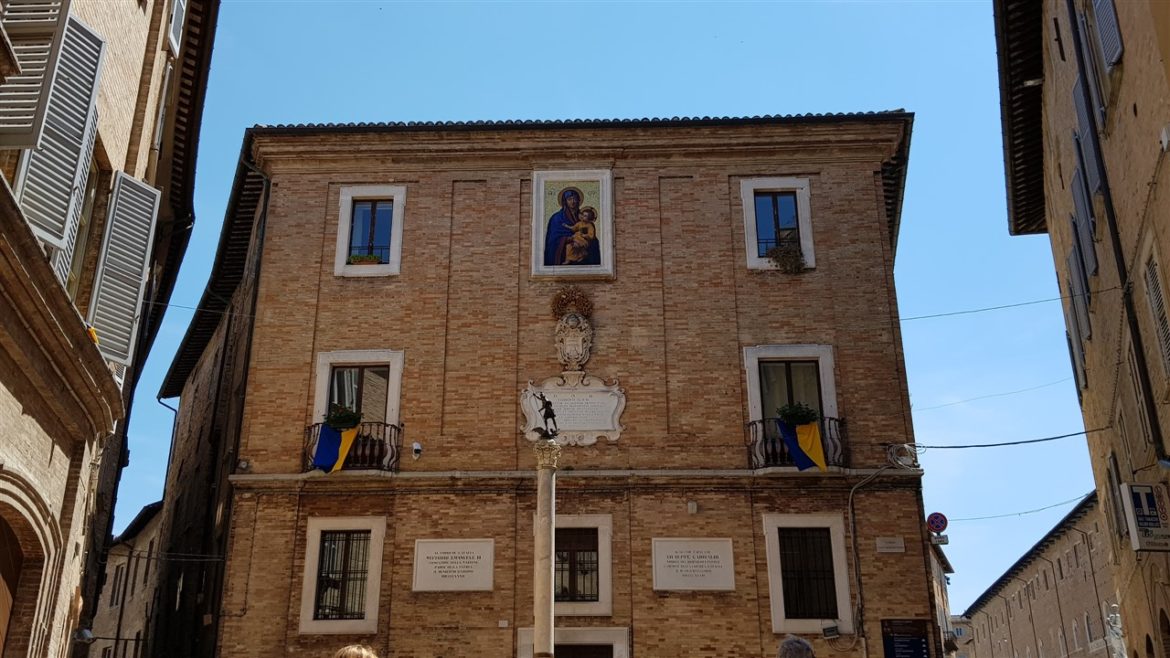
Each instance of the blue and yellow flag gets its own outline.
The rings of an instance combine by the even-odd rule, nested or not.
[[[820,427],[818,423],[811,423],[793,426],[781,421],[777,421],[781,436],[795,465],[802,471],[816,466],[823,472],[827,470],[821,438]]]
[[[357,427],[339,431],[327,424],[321,424],[318,440],[313,462],[314,467],[330,473],[341,469],[358,433]]]

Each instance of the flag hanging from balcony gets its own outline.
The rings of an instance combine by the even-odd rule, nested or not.
[[[334,428],[326,423],[320,426],[318,440],[313,462],[314,467],[330,473],[341,469],[354,442],[358,431],[357,427],[341,430]]]
[[[782,421],[777,421],[781,436],[795,465],[802,471],[815,466],[819,468],[822,472],[827,470],[822,443],[819,423],[811,423],[794,426]]]

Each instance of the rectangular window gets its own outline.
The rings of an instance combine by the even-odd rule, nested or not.
[[[750,178],[741,180],[741,199],[743,206],[745,244],[748,268],[759,270],[779,270],[794,273],[815,267],[810,205],[809,178]],[[795,247],[795,251],[785,256],[769,253],[777,247]]]
[[[120,597],[123,584],[125,565],[117,565],[114,572],[111,587],[110,603],[111,607],[116,606],[120,604]]]
[[[368,576],[371,530],[335,530],[321,532],[318,559],[316,591],[313,620],[351,620],[364,618],[367,580]]]
[[[389,365],[356,366],[336,366],[332,368],[330,378],[330,405],[339,405],[361,414],[363,422],[371,422],[386,423],[386,417],[390,371]]]
[[[340,201],[334,274],[340,277],[396,276],[400,271],[401,247],[406,190],[405,186],[391,185],[343,186],[340,191]]]
[[[354,201],[351,219],[349,254],[348,263],[353,264],[356,259],[378,264],[389,263],[394,204],[392,199]]]
[[[1152,255],[1147,261],[1145,268],[1145,278],[1147,297],[1160,347],[1164,371],[1170,374],[1170,325],[1164,300],[1157,261]]]
[[[826,623],[833,622],[842,633],[854,633],[850,598],[843,517],[836,514],[763,514],[763,527],[768,567],[769,592],[773,633],[820,633]]]
[[[756,191],[754,195],[757,250],[757,256],[765,259],[773,248],[785,246],[800,247],[796,191]]]
[[[597,528],[557,528],[555,540],[555,564],[554,573],[555,601],[576,602],[598,602],[600,586],[599,579],[599,549]]]
[[[775,416],[781,407],[796,403],[801,403],[811,407],[819,413],[823,410],[821,400],[819,365],[815,359],[807,361],[759,361],[760,390],[761,404],[766,417]]]
[[[830,532],[828,528],[799,528],[785,527],[778,530],[785,613],[786,619],[834,619],[837,615],[837,602],[835,594],[835,581],[832,557]]]

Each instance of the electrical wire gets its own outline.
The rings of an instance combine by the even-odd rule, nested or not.
[[[1035,439],[1013,441],[998,443],[976,444],[948,445],[924,445],[915,443],[910,445],[920,452],[929,449],[950,449],[983,448],[1012,446],[1047,442],[1081,435],[1104,431],[1112,428],[1106,427]]]
[[[1019,516],[1036,513],[1078,501],[1082,500],[1093,493],[1093,490],[1082,495],[1063,501],[1042,507],[1018,512],[986,516],[949,519],[950,522],[969,521],[985,520]]]
[[[917,320],[956,316],[998,310],[1006,309],[1070,299],[1076,295],[1070,295],[1044,299],[987,307],[923,315],[900,318],[902,322]],[[1114,287],[1083,293],[1083,295],[1093,295],[1110,291],[1119,290],[1121,286],[1114,286]]]
[[[1017,390],[984,395],[942,404],[925,407],[912,407],[912,411],[921,411],[937,409],[961,404],[974,401],[992,398],[1002,397],[1032,391],[1072,380],[1074,378],[1070,376],[1062,379],[1031,387]]]

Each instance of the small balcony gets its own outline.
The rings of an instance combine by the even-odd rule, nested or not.
[[[781,466],[794,466],[795,463],[780,433],[778,418],[766,418],[759,420],[751,421],[746,424],[745,433],[750,469]],[[846,425],[844,419],[826,417],[819,420],[822,445],[827,466],[845,466],[845,451]]]
[[[357,427],[357,435],[342,465],[342,470],[370,470],[397,471],[401,452],[402,426],[376,422],[362,422]],[[314,462],[323,422],[305,427],[304,466],[305,472],[315,470]]]

